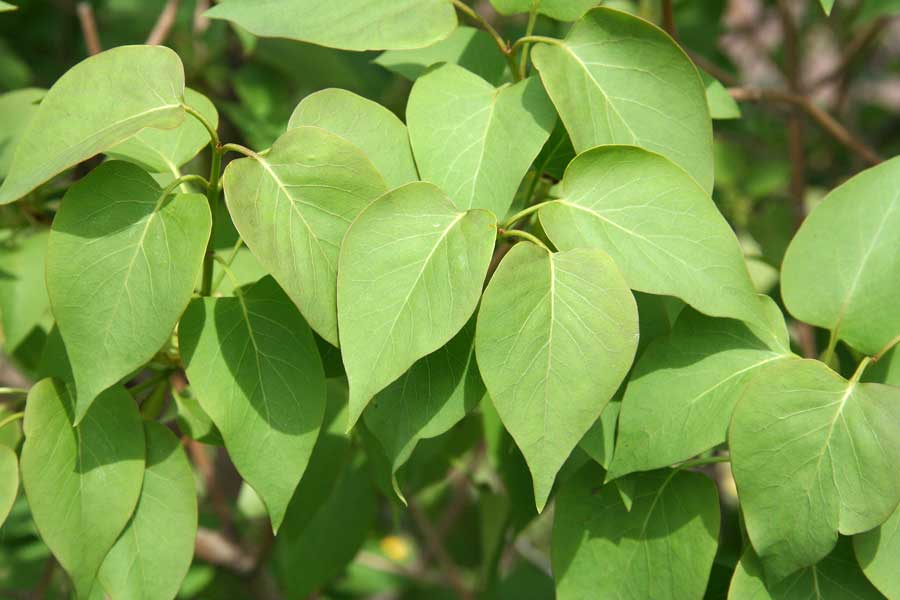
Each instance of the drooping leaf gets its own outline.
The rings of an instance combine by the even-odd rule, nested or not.
[[[17,6],[4,2],[0,2],[0,12],[5,12],[17,10],[18,8]]]
[[[3,121],[0,125],[0,179],[6,178],[12,160],[14,152],[22,133],[36,112],[40,102],[48,91],[38,88],[25,88],[0,95],[0,114],[4,115]]]
[[[626,510],[615,485],[602,485],[603,469],[590,463],[561,487],[555,510],[551,553],[557,596],[561,600],[589,598],[652,598],[656,600],[699,600],[703,598],[718,543],[720,516],[717,490],[713,482],[702,474],[675,470],[655,471],[631,476],[636,482],[634,501],[630,511]]]
[[[10,241],[0,247],[0,315],[2,322],[5,350],[9,355],[25,340],[28,334],[49,315],[49,303],[44,275],[44,265],[49,231],[42,230],[21,239]]]
[[[534,4],[537,8],[539,13],[561,21],[573,21],[579,18],[589,9],[597,5],[599,0],[489,0],[498,12],[504,15],[510,15],[518,13],[529,13]]]
[[[144,433],[146,444],[146,467],[140,498],[131,520],[103,562],[98,577],[103,587],[111,597],[139,600],[171,600],[175,597],[192,561],[197,524],[197,502],[193,472],[177,438],[162,424],[144,421]]]
[[[412,81],[416,80],[430,67],[439,63],[456,64],[474,73],[492,84],[500,84],[507,64],[496,43],[486,32],[470,27],[460,26],[449,37],[428,47],[411,50],[391,50],[383,53],[377,58],[373,62]]]
[[[43,540],[71,578],[79,598],[88,598],[103,559],[127,524],[138,502],[144,473],[144,437],[141,419],[134,401],[122,387],[115,387],[100,395],[81,424],[73,429],[75,403],[63,384],[53,379],[44,379],[31,388],[26,405],[24,425],[26,439],[21,454],[21,477],[32,515]]]
[[[18,462],[18,458],[12,449],[4,445],[0,445],[0,526],[1,528],[10,512],[17,497],[19,481]]]
[[[46,94],[36,112],[21,135],[21,142],[17,145],[7,177],[0,189],[0,204],[8,203],[18,199],[59,173],[125,140],[147,127],[171,129],[180,125],[186,117],[183,109],[184,75],[180,59],[171,49],[161,46],[124,46],[109,50],[88,58],[65,73]]]
[[[188,377],[201,405],[221,433],[230,457],[242,476],[260,496],[268,509],[274,531],[278,531],[288,504],[309,461],[322,421],[325,404],[325,382],[323,369],[311,332],[294,305],[273,279],[267,277],[235,297],[197,299],[191,303],[179,326],[180,347]]]
[[[458,211],[446,195],[429,183],[417,182],[393,190],[370,204],[354,221],[343,241],[338,272],[338,312],[342,353],[350,387],[350,427],[355,423],[372,397],[406,372],[417,361],[442,347],[461,330],[476,308],[491,257],[496,236],[496,218],[486,210]]]
[[[525,174],[547,140],[556,120],[556,115],[538,79],[530,78],[513,85],[496,88],[476,75],[456,65],[444,65],[418,79],[411,92],[407,113],[410,137],[421,178],[436,185],[449,195],[458,208],[465,210],[472,208],[490,209],[499,219],[505,215]]]
[[[705,89],[707,103],[709,108],[711,119],[722,120],[739,119],[741,116],[741,111],[737,103],[734,99],[720,82],[704,71],[700,71]]]
[[[523,454],[532,473],[537,509],[543,510],[558,471],[612,397],[632,363],[637,344],[638,328],[636,304],[624,280],[609,256],[598,250],[581,249],[553,254],[532,244],[516,244],[501,262],[485,292],[478,316],[476,343],[478,366],[498,413]]]
[[[765,298],[767,309],[772,315],[774,333],[736,321],[710,318],[689,309],[682,313],[670,335],[652,344],[637,363],[627,386],[619,421],[619,437],[609,475],[610,479],[635,471],[644,471],[671,465],[688,459],[725,441],[733,409],[745,384],[758,370],[776,362],[797,359],[789,350],[788,332],[779,309],[769,298]]]
[[[385,451],[394,474],[407,461],[419,440],[436,437],[443,434],[464,418],[484,396],[484,386],[480,379],[474,356],[474,319],[468,324],[445,346],[416,362],[406,373],[375,396],[363,414],[366,426],[378,440]]]
[[[232,161],[224,172],[224,189],[227,206],[238,232],[259,262],[278,282],[299,308],[309,325],[331,345],[338,345],[336,302],[337,263],[341,242],[349,225],[362,209],[386,190],[385,183],[375,167],[359,148],[344,139],[317,127],[299,127],[288,131],[276,141],[269,154]]]
[[[869,531],[858,534],[853,537],[853,544],[856,558],[866,577],[872,583],[888,598],[895,598],[900,597],[900,580],[897,576],[897,566],[900,562],[900,506],[894,510],[890,518],[878,527]]]
[[[826,15],[830,15],[831,12],[835,3],[835,0],[820,0],[821,6]]]
[[[803,569],[791,575],[779,583],[767,587],[763,577],[763,569],[759,559],[750,547],[745,551],[734,573],[728,593],[728,600],[795,600],[852,598],[856,600],[879,600],[883,597],[871,585],[860,570],[854,559],[850,541],[842,537],[834,550],[826,558],[812,566]]]
[[[205,13],[208,17],[227,20],[260,37],[274,37],[292,39],[329,47],[355,51],[418,48],[429,46],[447,37],[457,27],[457,18],[452,4],[446,0],[342,0],[338,2],[331,0],[268,0],[262,3],[250,0],[228,0],[213,7]]]
[[[210,143],[209,133],[200,121],[193,117],[187,119],[177,128],[168,130],[156,129],[144,129],[132,137],[108,150],[106,154],[112,157],[136,162],[152,173],[169,173],[178,175],[180,167],[192,159],[206,146]],[[215,128],[218,126],[219,116],[212,102],[202,94],[186,87],[184,94],[185,104],[196,110]]]
[[[782,293],[787,309],[799,320],[831,330],[856,349],[867,354],[874,354],[900,332],[900,311],[896,310],[895,300],[900,296],[900,197],[896,190],[900,184],[900,158],[895,158],[859,174],[831,192],[812,212],[803,223],[787,250],[782,267]]]
[[[887,520],[900,500],[900,473],[895,466],[900,462],[900,389],[879,384],[848,382],[820,362],[812,360],[790,360],[769,364],[750,380],[735,409],[728,437],[734,474],[749,537],[764,566],[767,576],[773,583],[798,570],[813,565],[831,552],[840,534],[851,535],[874,528]]]
[[[339,89],[327,89],[312,94],[304,98],[293,112],[288,127],[313,126],[322,128],[351,142],[364,152],[381,174],[388,187],[393,188],[418,180],[418,175],[413,158],[406,126],[389,110],[378,104],[348,91]]]
[[[596,8],[587,13],[573,26],[565,40],[556,44],[538,43],[533,49],[533,60],[578,152],[603,144],[633,144],[661,154],[683,168],[709,193],[713,187],[712,129],[703,84],[697,70],[683,51],[666,33],[640,18],[608,8]]]
[[[201,268],[211,225],[209,205],[202,194],[164,195],[152,177],[136,165],[118,160],[105,163],[68,189],[53,223],[47,250],[47,287],[51,304],[72,367],[77,393],[74,416],[79,422],[96,396],[145,363],[166,343],[191,296]]]
[[[610,254],[634,290],[678,297],[705,314],[764,324],[766,320],[755,292],[737,239],[709,196],[680,168],[662,156],[633,146],[603,146],[580,154],[569,166],[562,183],[561,198],[539,211],[541,223],[552,242],[561,250],[588,247],[598,248]]]

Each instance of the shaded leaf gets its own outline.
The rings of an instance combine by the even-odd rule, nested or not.
[[[41,230],[21,239],[8,242],[0,247],[0,314],[2,321],[5,352],[10,354],[24,341],[30,332],[48,316],[50,307],[44,275],[44,265],[49,231]]]
[[[897,566],[900,562],[900,505],[894,511],[889,519],[875,529],[855,535],[852,540],[856,558],[866,577],[871,582],[888,598],[895,598],[900,597],[900,580],[897,576]]]
[[[4,2],[0,1],[0,12],[5,12],[17,10],[18,8],[17,6]]]
[[[40,102],[48,91],[38,88],[25,88],[0,95],[0,114],[4,115],[3,123],[0,127],[0,179],[5,178],[8,172],[17,145],[22,133],[36,112]]]
[[[621,394],[617,393],[610,401],[594,423],[581,439],[579,446],[586,453],[596,462],[607,469],[612,459],[615,445],[617,425],[621,409]]]
[[[0,527],[2,527],[14,504],[18,493],[19,477],[18,457],[12,449],[4,445],[0,445]]]
[[[597,5],[598,0],[489,0],[499,13],[506,15],[510,15],[518,13],[528,13],[532,9],[532,5],[536,5],[539,13],[561,21],[572,21],[577,19],[589,9]]]
[[[741,111],[737,103],[722,84],[722,83],[704,71],[699,71],[704,84],[707,103],[709,108],[709,112],[712,119],[721,120],[739,119],[741,116]]]
[[[190,388],[179,391],[173,390],[172,395],[177,407],[177,420],[179,428],[183,433],[192,439],[207,444],[220,446],[224,445],[221,435],[209,416],[200,405]]]

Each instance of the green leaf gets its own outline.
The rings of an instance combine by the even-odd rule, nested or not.
[[[504,257],[486,290],[479,311],[476,336],[476,349],[479,369],[499,415],[525,457],[531,471],[538,511],[544,509],[557,473],[569,455],[609,402],[631,365],[636,350],[638,335],[637,309],[629,288],[609,256],[597,250],[581,249],[553,254],[530,243],[519,243]]]
[[[551,241],[561,250],[588,247],[598,248],[610,254],[634,290],[678,297],[705,314],[738,319],[762,324],[766,322],[736,237],[710,197],[680,168],[662,156],[633,146],[602,146],[580,154],[569,166],[562,183],[561,198],[540,211],[541,222]]]
[[[702,474],[675,470],[656,471],[632,476],[636,483],[634,502],[630,511],[626,510],[615,485],[602,485],[603,470],[592,463],[562,485],[557,501],[552,537],[551,556],[558,600],[589,598],[642,598],[687,600],[703,598],[718,543],[720,520],[718,494],[714,483]]]
[[[192,439],[210,445],[224,445],[221,435],[209,416],[203,409],[190,388],[179,391],[173,390],[172,395],[177,407],[177,420],[179,428],[183,433]]]
[[[176,176],[180,174],[179,168],[192,159],[205,147],[210,143],[209,134],[203,124],[196,118],[188,118],[178,127],[170,130],[152,129],[144,129],[132,137],[108,150],[106,154],[112,157],[132,161],[142,166],[152,173],[170,173]],[[202,94],[186,87],[184,95],[185,103],[201,114],[213,128],[217,128],[219,120],[218,114],[212,102]]]
[[[832,10],[836,0],[820,0],[820,3],[825,14],[830,16]]]
[[[4,2],[0,1],[0,12],[5,12],[17,10],[18,8],[17,6]]]
[[[260,37],[274,37],[292,39],[329,47],[355,51],[418,48],[429,46],[447,37],[457,26],[456,12],[448,0],[342,0],[338,2],[331,0],[273,0],[262,3],[244,0],[227,0],[205,12],[208,17],[227,20]]]
[[[460,26],[448,38],[425,48],[410,50],[391,50],[383,53],[373,61],[377,64],[412,81],[424,74],[428,68],[439,63],[456,64],[494,84],[499,84],[503,77],[507,64],[494,39],[484,31],[470,27]]]
[[[747,549],[742,556],[732,579],[728,594],[728,600],[797,600],[839,598],[851,598],[861,600],[879,600],[883,598],[866,579],[855,562],[849,539],[841,538],[833,552],[819,563],[799,571],[780,582],[767,588],[763,576],[763,570],[759,560],[751,548]]]
[[[8,242],[0,247],[0,314],[2,321],[5,351],[10,354],[23,342],[28,335],[49,313],[50,307],[44,275],[44,265],[49,231],[42,230],[21,239]]]
[[[539,43],[533,49],[533,61],[579,153],[600,144],[633,144],[664,155],[687,171],[709,193],[713,185],[712,126],[706,106],[705,90],[697,70],[683,51],[667,34],[644,20],[616,10],[597,8],[589,12],[573,26],[565,40],[554,44]]]
[[[683,312],[670,335],[652,344],[635,366],[626,389],[620,418],[616,450],[609,474],[609,480],[634,471],[646,471],[682,462],[725,441],[734,407],[747,381],[767,365],[797,358],[790,352],[787,328],[776,304],[765,297],[767,309],[772,315],[774,333],[736,321],[710,318],[689,309]]]
[[[12,161],[15,148],[19,141],[22,133],[37,110],[40,102],[46,94],[46,90],[38,88],[26,88],[0,95],[0,114],[4,115],[3,123],[0,127],[0,179],[5,178],[7,174]]]
[[[549,137],[557,117],[538,79],[531,78],[513,85],[496,88],[476,75],[456,65],[444,65],[419,78],[413,86],[407,110],[407,117],[412,145],[422,179],[433,183],[445,191],[460,209],[483,208],[491,210],[500,218],[505,215],[525,174]]]
[[[349,228],[343,242],[338,273],[338,310],[342,356],[350,384],[349,423],[352,427],[372,397],[406,372],[418,360],[442,347],[461,330],[476,308],[493,251],[496,234],[496,219],[490,212],[483,210],[458,211],[446,195],[430,183],[416,182],[389,192],[366,207]]]
[[[254,489],[266,504],[275,532],[279,528],[288,504],[309,461],[322,421],[325,404],[325,382],[323,368],[311,332],[294,305],[273,279],[267,277],[234,298],[203,298],[192,301],[179,326],[180,346],[188,377],[201,405],[221,433],[230,457],[241,475]]]
[[[900,505],[894,511],[890,518],[877,528],[864,532],[853,537],[853,544],[857,560],[867,578],[886,596],[890,598],[900,597],[900,580],[897,576],[897,566],[900,561]]]
[[[21,141],[16,148],[7,178],[0,189],[0,204],[8,203],[18,199],[61,172],[127,139],[147,127],[171,129],[179,126],[186,117],[183,108],[184,76],[182,64],[175,52],[163,46],[125,46],[112,49],[88,58],[67,71],[49,90],[21,136]]]
[[[0,526],[1,528],[10,512],[17,497],[19,481],[18,464],[18,458],[12,449],[4,445],[0,445]]]
[[[740,119],[741,115],[741,111],[737,103],[722,84],[716,79],[704,71],[699,71],[704,84],[707,102],[711,118],[718,120]]]
[[[363,414],[366,426],[381,444],[390,462],[394,474],[409,459],[419,440],[437,437],[448,431],[476,406],[484,394],[484,386],[479,376],[474,355],[474,319],[468,324],[445,346],[418,361],[400,378],[376,395]]]
[[[879,359],[875,364],[870,366],[863,375],[862,380],[872,382],[883,383],[894,386],[900,387],[900,346],[896,346]]]
[[[44,379],[31,388],[26,405],[24,425],[26,438],[21,455],[21,476],[33,518],[43,540],[69,575],[80,598],[88,597],[102,562],[131,517],[139,498],[144,472],[144,436],[139,413],[133,399],[120,387],[113,388],[100,395],[81,424],[73,429],[74,401],[62,383],[52,379]]]
[[[780,361],[761,370],[748,384],[735,409],[729,435],[733,471],[750,540],[761,559],[768,577],[773,583],[798,570],[813,565],[832,551],[840,533],[848,536],[871,529],[886,521],[900,501],[900,475],[895,466],[900,463],[900,389],[879,384],[848,382],[820,362],[811,360]]]
[[[900,158],[896,158],[858,174],[828,194],[806,219],[787,249],[782,268],[782,293],[787,309],[799,320],[832,330],[837,338],[842,339],[861,352],[871,355],[876,353],[890,340],[900,333],[900,314],[894,300],[900,296],[900,223]]]
[[[144,422],[144,434],[146,442],[146,469],[140,497],[132,519],[106,557],[99,573],[99,580],[108,594],[114,598],[128,598],[136,600],[168,600],[175,597],[192,561],[197,524],[197,502],[193,472],[178,439],[164,426],[155,422]]]
[[[205,196],[198,194],[164,195],[155,180],[138,166],[122,161],[106,162],[69,189],[54,220],[47,251],[47,287],[53,311],[72,367],[77,393],[74,415],[78,423],[96,396],[151,359],[168,340],[189,300],[198,277],[211,227],[210,210]]]
[[[276,141],[269,153],[231,162],[224,172],[224,189],[227,206],[238,232],[259,262],[278,282],[298,307],[311,327],[332,345],[338,345],[336,302],[337,263],[341,242],[350,224],[363,208],[386,190],[385,183],[370,160],[355,145],[318,127],[299,127],[288,131]]]
[[[491,3],[500,14],[507,15],[530,12],[534,4],[540,13],[561,21],[573,21],[579,18],[589,9],[597,5],[600,0],[490,0]]]
[[[579,447],[595,461],[606,469],[609,465],[613,456],[616,437],[617,424],[621,409],[621,394],[617,393],[610,401],[597,419],[580,441]]]
[[[418,180],[418,175],[413,158],[406,126],[389,110],[378,104],[348,91],[339,89],[326,89],[310,95],[303,99],[293,112],[288,127],[313,126],[322,128],[353,143],[366,154],[381,174],[388,187],[393,188]]]

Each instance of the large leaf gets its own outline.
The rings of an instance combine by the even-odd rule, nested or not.
[[[1,528],[10,512],[17,497],[19,482],[19,477],[18,458],[12,449],[4,445],[0,445],[0,526]]]
[[[485,210],[458,211],[446,195],[430,183],[416,182],[388,192],[366,208],[348,230],[342,246],[338,274],[338,310],[342,355],[350,386],[350,427],[354,424],[372,397],[406,372],[419,359],[439,349],[461,330],[476,308],[491,257],[496,236],[496,218]]]
[[[664,600],[699,600],[703,598],[718,543],[720,520],[717,490],[713,482],[702,474],[669,470],[657,471],[631,476],[635,481],[635,497],[630,511],[625,508],[615,484],[601,486],[604,470],[591,463],[562,485],[555,510],[551,556],[558,600],[593,598],[624,598]]]
[[[197,118],[188,118],[178,127],[172,130],[152,129],[145,129],[123,142],[105,152],[111,157],[134,161],[154,173],[168,173],[176,175],[180,174],[179,168],[192,159],[210,142],[209,134],[203,124]],[[198,92],[186,87],[184,94],[185,104],[196,110],[210,123],[212,127],[217,128],[219,119],[217,111],[211,101]]]
[[[168,340],[188,302],[198,278],[211,226],[210,210],[205,196],[198,194],[164,195],[154,179],[139,167],[119,160],[101,165],[69,189],[54,220],[47,251],[47,287],[53,311],[72,367],[77,393],[75,415],[77,423],[98,394],[150,360]]]
[[[562,183],[561,199],[540,210],[541,223],[553,243],[562,250],[584,247],[600,248],[611,255],[633,289],[649,293],[676,296],[706,314],[765,324],[766,320],[752,283],[737,239],[709,196],[680,168],[662,156],[633,146],[603,146],[580,154],[569,166]]]
[[[636,364],[625,393],[619,424],[617,446],[609,475],[610,479],[635,471],[651,470],[686,460],[725,441],[733,409],[747,380],[766,365],[796,357],[790,352],[787,329],[779,309],[769,298],[765,298],[767,309],[772,315],[772,332],[737,321],[710,318],[689,309],[683,312],[670,335],[652,344]]]
[[[489,0],[500,14],[508,15],[530,12],[534,5],[540,13],[555,19],[565,21],[572,21],[577,19],[589,9],[597,5],[599,0]]]
[[[589,12],[573,26],[565,40],[554,44],[538,43],[533,50],[533,59],[546,88],[570,134],[576,150],[580,152],[601,144],[634,144],[662,154],[683,168],[708,192],[713,188],[712,126],[706,102],[705,88],[697,70],[683,51],[668,35],[648,22],[626,13],[606,8],[597,8]]]
[[[110,597],[140,600],[169,600],[175,597],[192,561],[197,524],[197,502],[193,472],[177,438],[164,426],[155,422],[144,422],[144,432],[146,443],[146,468],[140,497],[132,519],[106,557],[99,573],[99,580]]]
[[[511,86],[496,88],[476,75],[456,65],[445,65],[419,78],[413,86],[407,110],[407,117],[412,145],[422,179],[433,183],[445,191],[460,209],[485,208],[502,218],[506,213],[525,174],[547,140],[556,120],[555,112],[538,79],[530,78]]]
[[[531,470],[538,510],[542,510],[548,498],[557,472],[611,399],[632,363],[638,340],[638,319],[634,298],[612,260],[600,250],[581,249],[553,254],[530,243],[519,243],[505,256],[486,289],[478,315],[476,346],[479,369],[501,419],[522,452]]]
[[[26,438],[21,455],[21,476],[32,515],[43,540],[69,575],[80,598],[88,597],[105,556],[127,524],[138,502],[144,473],[144,436],[139,413],[133,399],[120,387],[112,388],[99,397],[82,423],[73,429],[74,402],[63,384],[53,379],[44,379],[32,387],[27,400],[24,425]]]
[[[290,130],[277,140],[269,153],[231,162],[224,172],[224,190],[228,209],[241,236],[259,262],[279,283],[299,308],[309,325],[331,345],[338,345],[336,302],[337,263],[341,242],[348,227],[361,210],[386,190],[384,181],[372,163],[359,148],[344,139],[317,127],[299,127]]]
[[[897,567],[900,562],[900,506],[897,507],[889,519],[875,529],[855,535],[853,541],[856,558],[866,577],[883,593],[889,598],[900,598],[900,580],[897,576]]]
[[[900,389],[879,384],[848,382],[814,359],[776,362],[759,371],[747,386],[735,410],[729,434],[733,468],[749,537],[765,568],[766,574],[773,582],[821,560],[832,551],[840,533],[850,535],[872,529],[887,520],[900,500]]]
[[[163,46],[125,46],[112,49],[86,59],[65,73],[47,93],[22,135],[14,154],[7,178],[0,189],[0,204],[14,201],[61,172],[123,141],[147,127],[170,129],[179,126],[186,117],[183,109],[184,75],[181,61],[173,51]]]
[[[418,361],[400,378],[376,395],[364,413],[365,424],[381,444],[391,464],[393,474],[408,460],[419,440],[437,437],[446,432],[463,418],[484,396],[484,386],[480,379],[474,356],[474,320],[469,323],[444,347]]]
[[[26,88],[0,95],[0,114],[4,115],[3,122],[0,126],[0,179],[5,178],[7,174],[17,145],[22,133],[38,109],[40,101],[46,95],[46,90],[38,88]]]
[[[507,64],[494,39],[484,31],[470,27],[460,26],[448,38],[425,48],[409,50],[393,50],[382,53],[374,62],[412,81],[416,80],[430,67],[439,63],[456,64],[497,85],[502,78]]]
[[[287,38],[335,48],[360,51],[367,50],[405,49],[426,47],[445,38],[458,26],[453,4],[446,0],[288,0],[227,0],[207,11],[209,17],[228,20],[257,36]]]
[[[179,327],[180,346],[189,379],[201,405],[221,433],[230,457],[243,477],[264,501],[276,532],[283,519],[285,511],[310,458],[323,418],[325,403],[325,382],[322,364],[311,332],[292,302],[271,278],[265,278],[237,297],[196,299],[191,303]]]
[[[881,596],[866,579],[855,562],[849,540],[842,538],[833,552],[821,561],[812,566],[803,569],[776,584],[767,587],[763,577],[763,570],[759,559],[750,547],[743,554],[732,578],[728,594],[728,600],[800,600],[827,599],[882,600]]]
[[[348,91],[339,89],[326,89],[305,97],[295,109],[290,119],[288,127],[313,126],[319,127],[339,136],[354,144],[366,154],[381,174],[388,187],[392,188],[418,180],[418,175],[413,158],[406,126],[389,110],[378,104]]]
[[[807,217],[785,254],[782,273],[782,293],[787,309],[798,319],[833,331],[837,337],[864,353],[875,354],[890,340],[900,333],[900,313],[895,305],[900,293],[900,215],[900,158],[895,158],[861,173],[831,192]]]
[[[49,231],[43,230],[21,239],[8,241],[0,247],[0,315],[2,322],[4,341],[4,348],[9,355],[23,342],[28,335],[49,313],[49,302],[44,275],[44,265]]]

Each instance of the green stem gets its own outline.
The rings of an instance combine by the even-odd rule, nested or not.
[[[884,346],[877,354],[872,357],[872,362],[876,362],[879,360],[898,344],[900,344],[900,335],[897,335]]]
[[[223,153],[230,152],[236,152],[252,158],[259,158],[261,154],[254,151],[239,144],[233,143],[228,143],[221,146],[222,151]]]
[[[224,265],[230,268],[234,261],[240,249],[243,245],[243,239],[238,238],[228,258],[225,262]],[[216,279],[213,283],[211,293],[215,292],[221,284],[226,275],[224,270]]]
[[[502,225],[503,229],[509,230],[515,224],[526,217],[557,201],[555,200],[549,200],[531,206],[517,213],[510,218]]]
[[[529,43],[545,43],[564,47],[565,43],[560,39],[543,36],[527,35],[517,40],[510,49],[510,53],[514,54],[520,47]]]
[[[207,296],[211,295],[212,286],[213,264],[215,256],[214,242],[215,238],[216,215],[220,189],[219,186],[222,158],[225,151],[224,147],[216,145],[212,149],[212,154],[210,176],[207,191],[207,197],[212,218],[212,224],[203,266],[200,295]]]
[[[148,398],[141,404],[140,411],[143,418],[147,420],[156,420],[162,412],[165,405],[166,393],[168,390],[170,383],[167,379],[159,382]]]
[[[188,183],[196,183],[204,187],[204,189],[208,189],[209,183],[207,179],[199,175],[190,174],[179,176],[163,189],[161,196],[164,199],[182,185]]]
[[[230,266],[225,260],[218,256],[216,256],[214,260],[221,265],[224,275],[228,277],[231,282],[234,289],[234,294],[237,296],[241,294],[239,281],[237,279],[234,275],[230,268]]]
[[[513,54],[508,44],[494,27],[472,8],[460,0],[451,0],[451,2],[457,9],[468,17],[483,29],[493,38],[508,64],[512,75],[517,81],[521,79]]]
[[[730,462],[730,456],[724,455],[717,455],[719,456],[714,456],[686,461],[675,467],[678,469],[692,468],[694,467],[726,462]]]
[[[820,360],[824,363],[829,366],[833,357],[838,339],[838,331],[837,328],[831,330],[826,350],[823,353]]]
[[[162,381],[168,379],[170,371],[166,369],[155,374],[151,377],[129,388],[128,391],[133,397],[145,390],[156,385]]]
[[[10,415],[0,421],[0,429],[4,428],[7,425],[13,422],[24,418],[24,412],[18,412]]]
[[[873,360],[871,357],[864,357],[860,362],[856,370],[852,376],[849,381],[850,385],[854,385],[858,383],[865,370]]]
[[[536,24],[540,2],[540,0],[532,0],[532,4],[530,9],[528,22],[525,35],[526,38],[532,35]],[[523,48],[519,63],[519,78],[524,79],[526,75],[529,52],[528,44],[526,43]]]
[[[220,140],[215,128],[207,121],[205,117],[193,108],[185,104],[182,104],[182,108],[190,115],[197,119],[202,124],[209,134],[211,142],[214,147],[218,147],[220,144]]]
[[[502,228],[498,229],[498,236],[505,238],[520,238],[529,241],[550,252],[549,248],[538,238],[532,234],[521,230],[512,229],[506,230]]]
[[[27,396],[28,390],[22,388],[4,387],[0,387],[0,395],[8,395]]]

